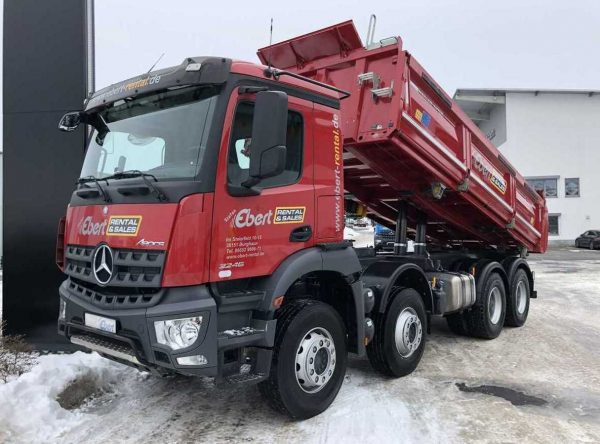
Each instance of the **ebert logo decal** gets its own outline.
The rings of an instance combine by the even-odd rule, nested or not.
[[[276,207],[275,211],[274,224],[298,223],[302,223],[304,221],[305,207]]]
[[[106,235],[121,236],[135,236],[138,234],[142,219],[142,216],[111,216],[109,220],[107,229],[106,231]]]
[[[507,189],[507,182],[497,170],[480,154],[475,151],[472,155],[472,160],[474,168],[479,171],[483,177],[489,181],[495,188],[503,194],[505,194]]]

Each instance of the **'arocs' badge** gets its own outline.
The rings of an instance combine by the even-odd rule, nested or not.
[[[106,231],[106,235],[119,236],[135,236],[138,234],[142,219],[142,216],[111,216],[109,220],[108,226]]]
[[[275,211],[274,224],[298,223],[302,223],[304,221],[305,207],[276,207]]]

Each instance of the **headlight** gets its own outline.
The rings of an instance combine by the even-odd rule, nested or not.
[[[66,317],[66,303],[61,297],[59,300],[59,320],[64,320]]]
[[[197,340],[200,330],[202,322],[202,316],[194,316],[196,317],[157,321],[154,322],[155,331],[158,343],[165,345],[174,350],[185,348],[190,346]]]

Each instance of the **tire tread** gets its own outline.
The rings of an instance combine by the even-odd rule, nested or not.
[[[485,339],[493,339],[498,336],[490,333],[486,323],[487,317],[487,307],[484,299],[487,298],[488,282],[496,278],[502,280],[499,274],[493,271],[482,284],[481,287],[482,292],[481,299],[472,306],[471,310],[465,313],[465,317],[468,328],[469,334],[474,337]],[[505,314],[506,312],[507,289],[504,288],[505,302]],[[504,320],[502,319],[502,326]]]
[[[516,304],[516,297],[513,298],[513,282],[511,281],[510,285],[509,292],[506,296],[506,310],[505,325],[513,327],[521,327],[525,321],[521,322],[517,317],[516,311],[516,307],[513,307],[513,304]],[[526,280],[528,279],[525,271],[521,268],[515,272],[513,279],[518,280],[519,275],[524,275]],[[529,292],[531,291],[528,285]]]
[[[374,323],[375,329],[374,338],[369,348],[367,346],[367,352],[370,363],[375,370],[387,376],[393,377],[394,375],[385,357],[384,350],[384,341],[376,340],[385,334],[385,323],[387,311],[387,307],[382,313],[376,310],[373,311],[371,317]],[[394,287],[391,292],[393,296],[394,296],[403,290],[403,287]],[[388,307],[393,299],[393,298],[393,297],[388,300]]]
[[[446,321],[449,328],[454,334],[462,336],[470,336],[469,324],[466,318],[467,314],[466,312],[464,313],[456,313],[446,316]]]
[[[271,369],[269,377],[258,385],[259,390],[273,409],[283,414],[289,414],[281,398],[278,382],[276,375],[280,349],[287,330],[289,326],[297,315],[308,306],[319,304],[319,301],[308,299],[299,299],[285,305],[276,311],[277,325],[273,351]]]

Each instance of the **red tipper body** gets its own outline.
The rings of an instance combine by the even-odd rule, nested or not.
[[[512,249],[522,245],[532,252],[544,252],[547,247],[547,210],[544,198],[531,188],[509,162],[441,88],[409,52],[403,49],[401,38],[388,39],[365,49],[351,20],[343,23],[258,50],[260,60],[276,68],[291,71],[350,92],[351,96],[341,102],[341,129],[343,136],[344,180],[345,188],[355,199],[364,204],[379,222],[392,227],[396,218],[397,199],[407,199],[428,215],[428,237],[441,243],[469,243],[472,249],[478,243]]]

